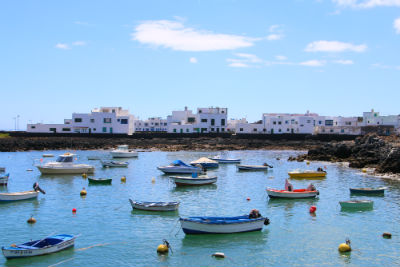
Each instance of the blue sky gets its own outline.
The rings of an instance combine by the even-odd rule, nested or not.
[[[0,2],[0,87],[2,99],[0,129],[15,129],[15,117],[19,115],[19,129],[25,129],[28,122],[60,123],[74,112],[89,112],[93,107],[108,106],[122,106],[143,119],[156,116],[166,117],[173,110],[182,110],[186,105],[191,109],[213,106],[227,107],[229,119],[246,117],[250,122],[260,119],[262,113],[271,112],[303,113],[308,110],[324,115],[358,116],[372,108],[384,114],[399,114],[400,78],[400,0],[307,0],[268,1],[262,0],[240,1],[225,0],[193,1],[186,0],[108,1],[10,1]]]

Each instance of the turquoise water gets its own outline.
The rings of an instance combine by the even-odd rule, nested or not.
[[[47,193],[36,200],[0,204],[0,246],[7,246],[57,233],[80,234],[75,243],[75,248],[48,255],[23,259],[7,260],[0,255],[0,264],[4,266],[207,266],[400,266],[400,182],[372,177],[339,165],[313,162],[308,166],[303,162],[288,162],[287,158],[300,152],[288,151],[234,151],[224,152],[226,156],[242,158],[242,163],[259,164],[266,162],[275,167],[267,172],[237,172],[235,165],[223,165],[208,174],[217,174],[218,180],[215,185],[177,189],[170,179],[155,168],[161,165],[166,165],[176,159],[189,162],[200,157],[220,154],[215,152],[140,152],[138,159],[129,159],[129,168],[117,168],[103,169],[98,161],[87,161],[87,155],[99,155],[108,158],[108,151],[77,151],[78,161],[96,165],[95,177],[110,177],[114,179],[111,186],[103,185],[89,186],[87,180],[78,175],[41,175],[33,165],[35,159],[40,159],[43,153],[61,154],[65,151],[46,151],[42,152],[20,152],[0,153],[0,166],[5,166],[10,174],[9,186],[0,189],[1,193],[30,190],[36,180]],[[178,221],[179,216],[233,216],[247,214],[254,207],[263,215],[269,217],[271,224],[264,227],[263,231],[242,234],[185,236]],[[327,179],[313,181],[320,193],[319,198],[314,200],[269,200],[265,191],[266,187],[283,188],[288,171],[298,168],[313,169],[325,165],[327,169]],[[342,212],[337,201],[350,199],[348,187],[368,187],[388,186],[384,197],[357,197],[357,199],[374,199],[373,211],[355,212]],[[132,211],[128,198],[144,201],[181,201],[179,212],[161,213]],[[166,238],[171,244],[173,252],[166,256],[158,256],[155,249]],[[351,239],[353,249],[352,253],[340,254],[337,249],[347,236]],[[303,180],[291,180],[295,188],[305,188],[311,181]],[[225,252],[226,259],[216,259],[210,256],[216,252]],[[311,204],[317,207],[316,216],[311,216],[308,211]],[[36,224],[30,225],[25,222],[32,214],[37,220]],[[382,232],[392,232],[392,239],[382,239]],[[82,187],[86,187],[88,194],[84,199],[79,194]],[[127,179],[126,183],[121,183],[120,178],[125,175]],[[74,207],[78,210],[74,216],[71,211]]]

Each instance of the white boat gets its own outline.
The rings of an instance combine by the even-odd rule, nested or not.
[[[76,236],[64,234],[59,234],[61,235],[56,235],[47,237],[40,240],[36,240],[27,242],[19,245],[12,245],[9,247],[2,247],[2,251],[4,256],[8,259],[13,258],[19,258],[35,256],[43,255],[52,253],[60,251],[68,248],[74,246],[74,243]]]
[[[269,165],[244,165],[238,164],[237,166],[238,170],[255,171],[267,171],[269,167],[267,166]]]
[[[174,181],[177,186],[186,186],[205,185],[212,184],[216,182],[217,180],[217,176],[208,177],[208,176],[187,177],[181,176],[170,176],[170,178]]]
[[[138,152],[134,150],[130,150],[128,145],[119,145],[116,149],[110,152],[111,156],[114,158],[125,158],[138,157]]]
[[[177,210],[179,206],[179,202],[148,202],[134,201],[130,199],[129,200],[133,209],[145,210],[150,211],[173,211]]]
[[[348,201],[341,201],[339,202],[342,209],[372,209],[373,207],[373,201],[369,200],[352,200]]]
[[[265,217],[251,218],[247,215],[242,216],[230,217],[196,217],[180,218],[181,227],[185,234],[222,234],[235,233],[257,231],[261,231],[265,223],[265,225],[269,224],[269,219]]]
[[[54,157],[54,155],[52,154],[44,154],[41,156],[46,157]]]
[[[156,168],[159,170],[160,170],[165,173],[184,173],[189,174],[196,173],[200,173],[203,171],[202,168],[188,165],[183,162],[180,160],[176,160],[167,166],[161,166]]]
[[[99,160],[102,159],[98,156],[87,156],[87,159],[90,160]]]
[[[128,167],[129,163],[128,162],[116,161],[101,161],[102,166],[105,167]]]
[[[94,166],[86,164],[77,164],[73,163],[73,158],[75,155],[70,153],[66,153],[64,154],[59,156],[55,162],[49,162],[44,164],[36,165],[36,166],[42,174],[80,174],[87,173],[85,174],[94,173],[95,168],[94,167]]]
[[[208,158],[204,157],[203,157],[189,163],[193,166],[199,165],[198,164],[205,168],[217,168],[219,165],[218,161],[212,160]]]
[[[241,159],[227,158],[221,158],[221,156],[214,156],[216,157],[211,157],[210,159],[218,162],[219,163],[239,163],[240,165]]]
[[[0,172],[5,172],[6,168],[4,167],[0,167]]]
[[[0,185],[6,185],[8,184],[9,174],[8,172],[7,174],[3,175],[0,176]]]
[[[14,201],[30,199],[38,197],[39,191],[32,190],[30,191],[19,192],[9,193],[0,193],[0,201]]]
[[[306,189],[296,189],[292,191],[273,189],[266,189],[267,193],[270,198],[286,198],[290,199],[309,198],[315,198],[318,194],[319,196],[319,191],[315,190],[311,191]]]

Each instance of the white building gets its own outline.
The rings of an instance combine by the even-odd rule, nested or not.
[[[128,110],[124,110],[120,107],[101,107],[101,108],[92,109],[91,113],[72,113],[72,121],[73,131],[77,133],[109,133],[126,134],[130,135],[135,132],[134,125],[135,117],[130,114]]]
[[[27,132],[38,133],[72,133],[72,120],[70,119],[65,119],[63,124],[45,124],[41,123],[31,124],[27,124]]]
[[[135,130],[135,132],[167,132],[167,120],[160,117],[156,117],[154,118],[150,118],[146,120],[135,120],[134,124]]]
[[[227,131],[227,108],[212,107],[208,108],[197,108],[197,114],[192,114],[194,113],[186,108],[182,111],[173,111],[171,115],[167,117],[168,131],[170,133],[222,133]]]

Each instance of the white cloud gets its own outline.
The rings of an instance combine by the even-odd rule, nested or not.
[[[197,58],[193,57],[192,57],[189,59],[190,63],[194,63],[194,64],[198,62]]]
[[[236,35],[214,33],[209,31],[199,30],[184,26],[180,21],[159,20],[157,21],[147,21],[136,26],[134,33],[131,34],[132,39],[144,44],[147,44],[164,47],[179,51],[206,51],[229,50],[253,46],[255,41],[260,39]]]
[[[283,38],[283,35],[281,34],[271,34],[267,36],[267,40],[273,41],[275,40],[279,40]]]
[[[363,52],[367,49],[367,45],[363,44],[359,45],[355,45],[350,43],[346,43],[337,41],[326,41],[322,40],[320,41],[315,41],[307,45],[307,46],[304,51],[311,52],[343,52],[347,51],[356,52]]]
[[[70,46],[68,44],[62,43],[57,43],[55,46],[56,48],[66,50],[70,49]]]
[[[270,33],[266,38],[267,40],[272,41],[279,40],[283,38],[284,37],[283,32],[283,25],[272,25],[269,27],[269,31]]]
[[[232,67],[241,68],[247,68],[250,66],[244,63],[237,62],[233,62],[228,65],[228,66]]]
[[[333,2],[337,4],[339,6],[345,7],[362,8],[371,8],[381,6],[391,7],[392,6],[396,6],[400,7],[400,0],[360,0],[362,1],[356,0],[333,0]]]
[[[85,46],[86,44],[86,42],[84,41],[76,41],[71,44],[74,46]]]
[[[283,61],[283,60],[287,60],[287,57],[282,55],[277,55],[274,57],[278,60]]]
[[[351,60],[334,60],[336,61],[332,61],[335,63],[345,65],[351,65],[355,63]]]
[[[395,29],[397,34],[400,34],[400,17],[396,19],[395,18],[393,25]]]
[[[234,55],[239,58],[229,58],[226,60],[230,63],[228,65],[232,67],[253,67],[260,66],[258,65],[264,61],[256,56],[256,55],[244,53],[235,53]]]
[[[235,53],[235,55],[239,57],[248,62],[254,63],[258,63],[262,61],[262,60],[255,55],[251,54],[241,53]]]
[[[305,61],[298,64],[304,66],[316,67],[320,67],[325,65],[326,63],[326,61],[320,60],[308,60],[310,61]]]

